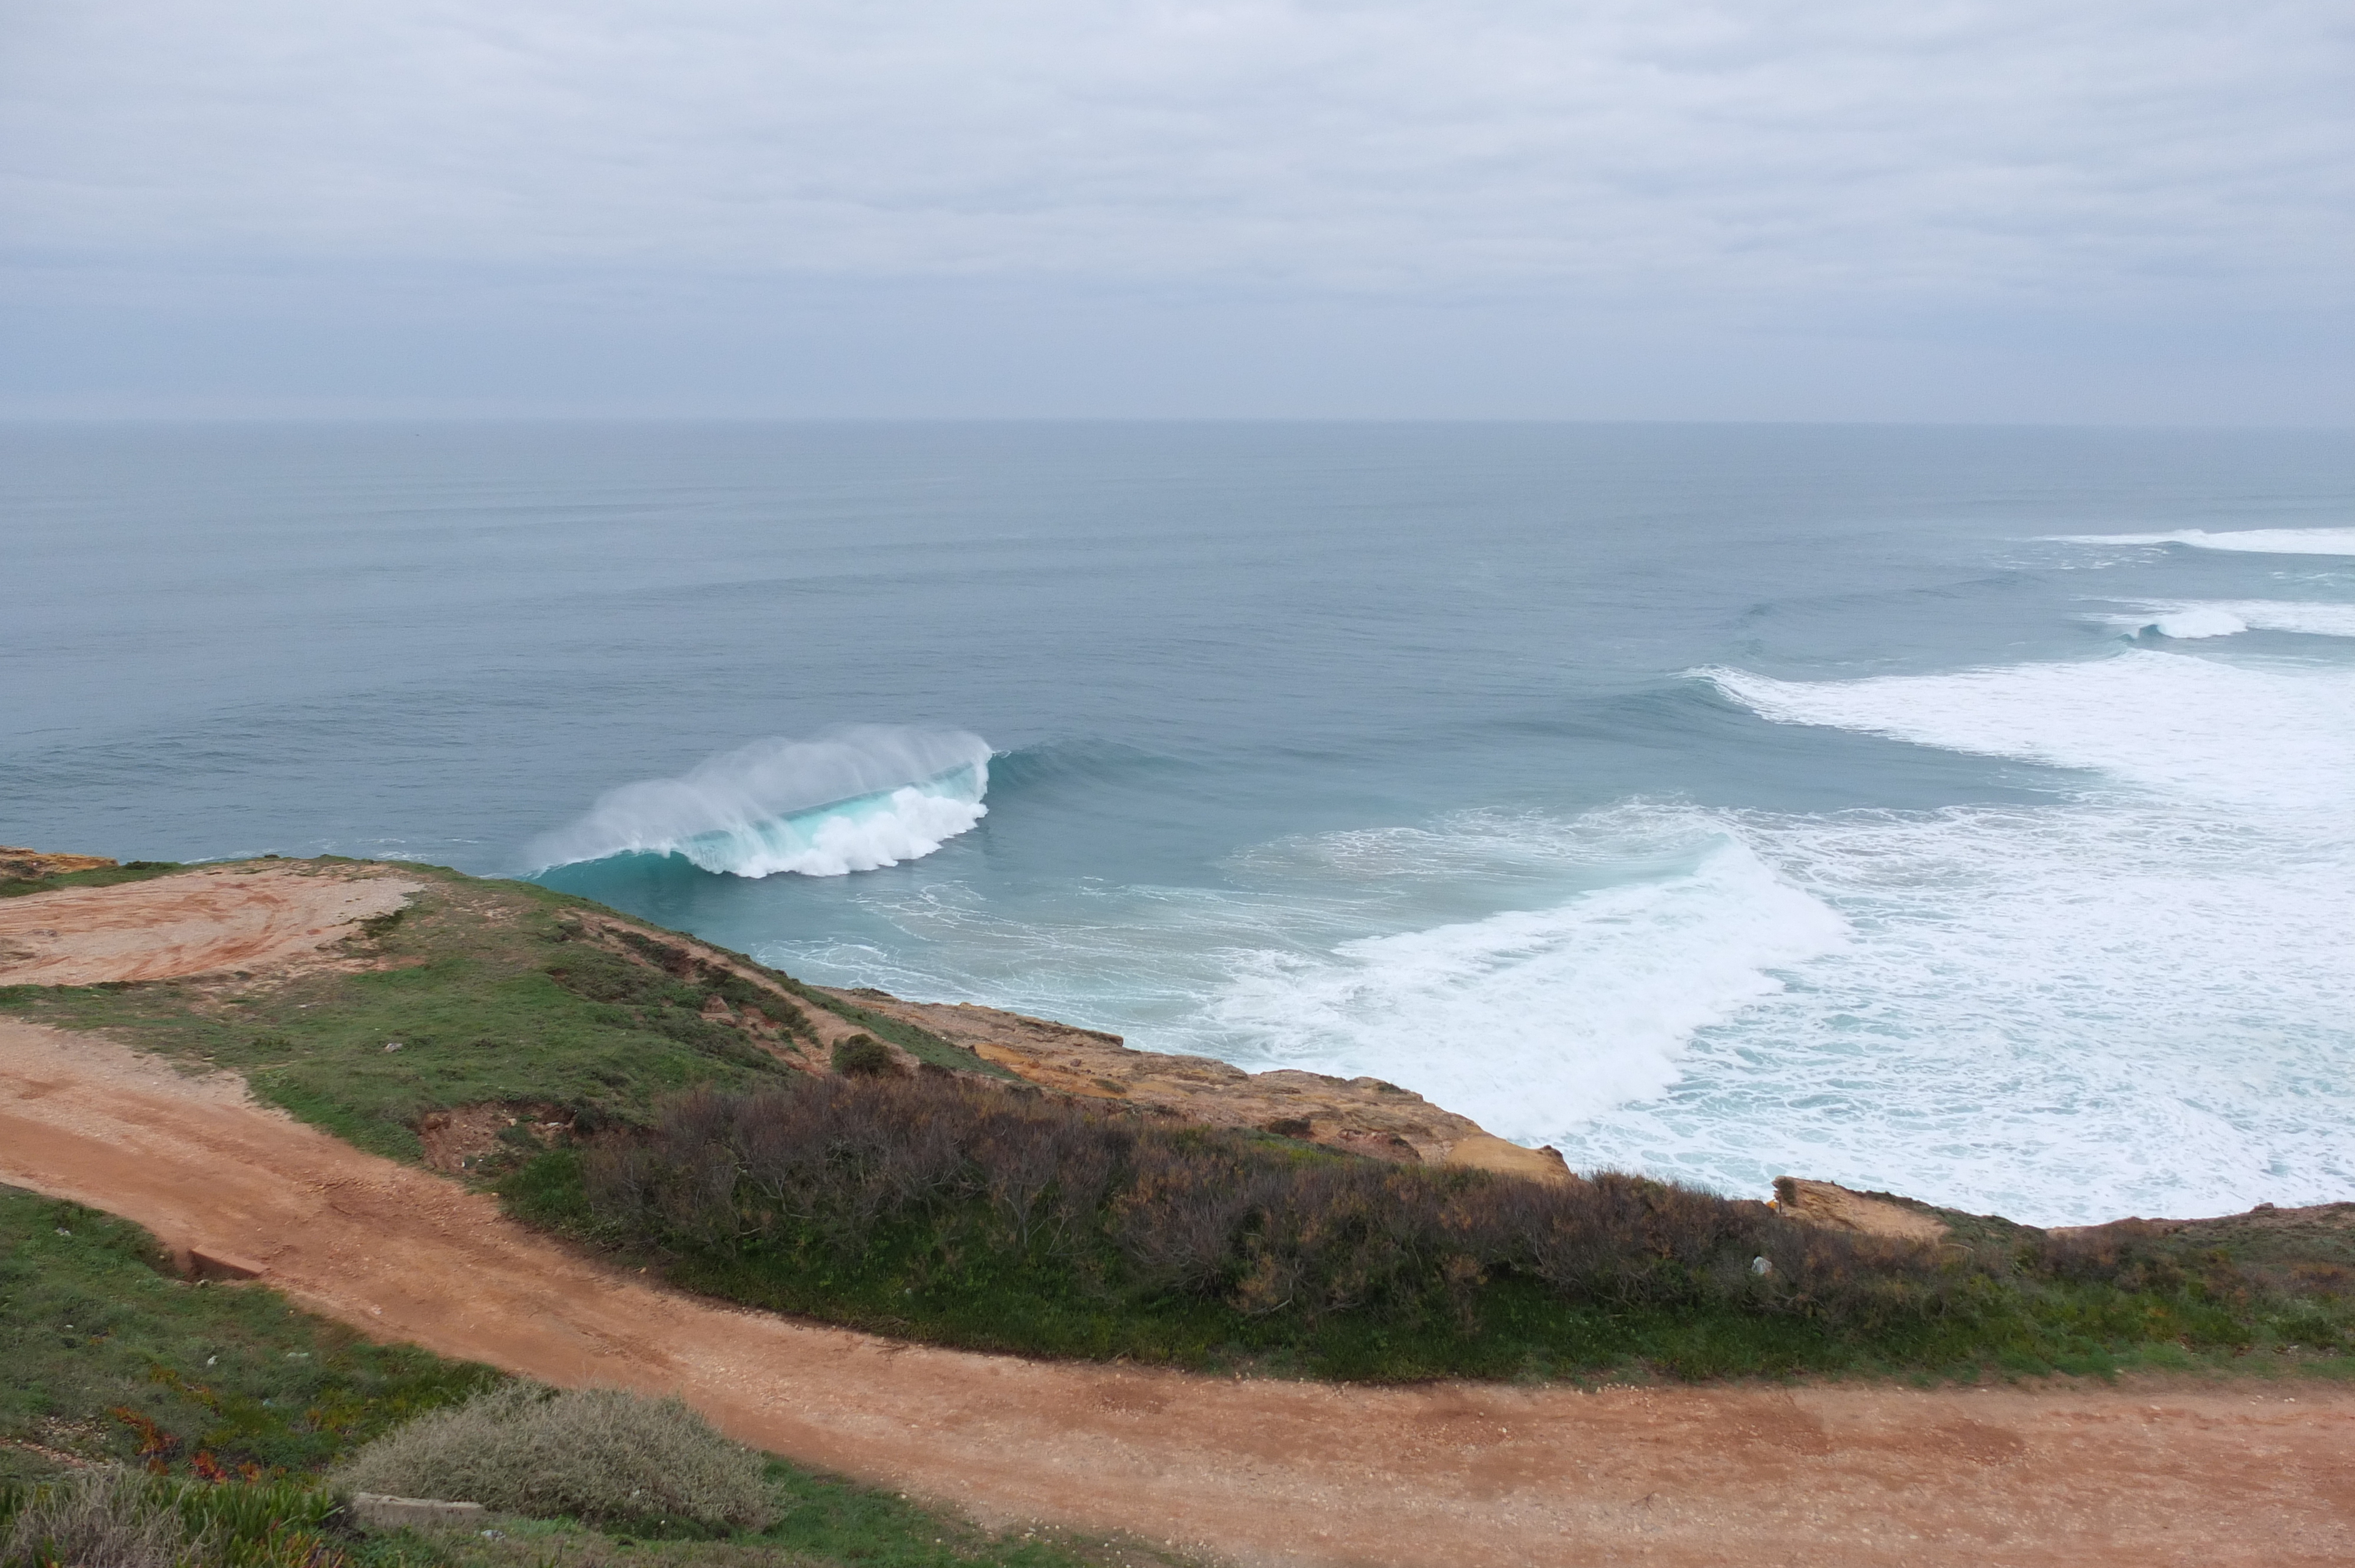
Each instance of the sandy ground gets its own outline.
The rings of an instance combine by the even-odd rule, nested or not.
[[[442,1178],[368,1156],[249,1101],[234,1079],[184,1077],[163,1063],[95,1038],[0,1020],[0,1179],[128,1215],[170,1241],[254,1260],[293,1298],[368,1331],[560,1383],[677,1392],[739,1438],[785,1455],[963,1505],[991,1522],[1041,1520],[1186,1542],[1242,1563],[1450,1565],[1526,1564],[2315,1564],[2355,1563],[2355,1391],[2297,1384],[1925,1392],[1896,1388],[1540,1390],[1463,1385],[1375,1390],[1037,1362],[915,1347],[706,1304],[606,1270],[500,1219],[492,1202]]]
[[[62,890],[0,900],[0,984],[84,985],[113,980],[146,980],[216,972],[278,970],[326,959],[322,950],[344,937],[354,922],[390,914],[422,885],[374,867],[240,865],[199,869],[144,882]]]

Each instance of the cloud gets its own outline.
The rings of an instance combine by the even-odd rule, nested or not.
[[[0,222],[19,290],[55,290],[62,278],[477,273],[506,290],[624,276],[722,292],[792,280],[1160,291],[1416,302],[1507,301],[1546,311],[1728,315],[1779,323],[1882,323],[1930,313],[2344,313],[2355,243],[2355,31],[2334,4],[2263,0],[2229,7],[2172,0],[1764,0],[1544,4],[1517,0],[992,0],[921,8],[829,0],[515,0],[498,6],[414,0],[356,6],[176,0],[0,0]]]

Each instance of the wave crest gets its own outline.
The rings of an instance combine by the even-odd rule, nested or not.
[[[1955,751],[2099,771],[2121,781],[2174,795],[2314,816],[2336,825],[2355,797],[2355,672],[2328,666],[2237,665],[2170,652],[2129,650],[2105,659],[1981,668],[1943,674],[1791,683],[1722,666],[1690,672],[1767,721],[1860,731]]]
[[[633,782],[607,792],[577,821],[532,843],[531,863],[543,869],[633,853],[679,855],[706,871],[756,878],[782,873],[826,877],[888,866],[929,854],[985,817],[990,747],[971,733],[883,726],[838,727],[812,739],[770,738],[709,758],[679,777]]]
[[[2249,630],[2271,630],[2325,637],[2355,638],[2355,605],[2326,601],[2255,600],[2211,601],[2139,601],[2137,611],[2124,614],[2105,613],[2096,618],[2103,623],[2176,640],[2194,640],[2238,634]]]
[[[2355,528],[2322,527],[2318,528],[2240,530],[2219,532],[2197,529],[2137,534],[2061,535],[2047,536],[2050,542],[2107,545],[2157,545],[2178,544],[2203,549],[2265,554],[2355,556]]]

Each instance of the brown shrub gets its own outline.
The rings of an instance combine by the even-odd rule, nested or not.
[[[881,1224],[979,1202],[1018,1254],[1115,1255],[1122,1291],[1218,1299],[1246,1314],[1450,1310],[1470,1324],[1479,1287],[1500,1275],[1534,1278],[1565,1298],[1629,1306],[1732,1300],[1760,1311],[1865,1320],[1934,1308],[1954,1277],[1928,1247],[1803,1227],[1764,1205],[1620,1173],[1555,1185],[1470,1170],[1412,1167],[1269,1144],[1243,1133],[1147,1123],[1127,1114],[932,1079],[820,1078],[746,1097],[701,1092],[672,1103],[651,1133],[612,1136],[591,1149],[584,1170],[595,1210],[642,1239],[726,1249],[751,1237],[814,1236],[855,1257]]]

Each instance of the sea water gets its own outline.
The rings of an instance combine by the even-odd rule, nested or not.
[[[1071,425],[22,427],[0,433],[0,840],[132,858],[333,851],[540,876],[823,980],[1006,1006],[1123,1033],[1136,1045],[1393,1081],[1582,1166],[1633,1168],[1752,1195],[1788,1171],[2050,1223],[2355,1198],[2355,447],[2346,434],[1504,426]]]

